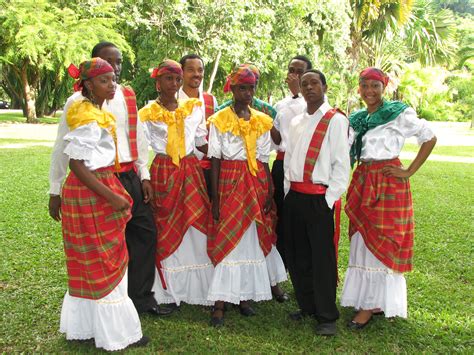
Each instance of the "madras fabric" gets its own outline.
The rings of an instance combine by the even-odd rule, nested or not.
[[[377,68],[371,67],[367,67],[369,68],[366,68],[361,72],[359,76],[359,80],[367,79],[368,80],[376,80],[382,82],[385,88],[387,85],[389,81],[389,77],[381,70]]]
[[[159,67],[154,68],[151,74],[151,78],[156,78],[164,74],[176,74],[181,76],[183,75],[183,71],[181,65],[177,62],[173,60],[167,59],[166,59],[157,66]]]
[[[338,112],[342,114],[337,108],[333,108],[328,111],[324,115],[316,127],[309,145],[305,160],[304,169],[303,182],[312,181],[312,174],[321,149],[322,143],[326,134],[330,121],[334,115]]]
[[[202,104],[200,100],[195,98],[183,100],[178,100],[178,108],[174,111],[170,111],[157,102],[155,101],[139,110],[139,115],[142,122],[149,121],[166,123],[167,127],[167,141],[166,152],[171,157],[173,162],[176,166],[180,166],[180,160],[186,156],[185,139],[185,119],[190,116],[196,106],[201,106]]]
[[[387,267],[398,272],[404,272],[412,270],[413,243],[414,237],[414,224],[412,200],[409,181],[405,179],[384,176],[381,169],[385,166],[403,166],[397,158],[389,161],[377,161],[360,164],[354,172],[351,183],[348,190],[345,211],[350,220],[349,235],[352,236],[356,231],[360,232],[368,249]]]
[[[255,75],[251,69],[245,66],[240,65],[234,68],[231,73],[227,77],[226,82],[223,89],[224,93],[227,93],[231,91],[231,86],[240,85],[255,85],[257,81]]]
[[[98,126],[104,129],[107,129],[112,136],[115,146],[115,168],[118,172],[120,169],[117,144],[116,125],[116,119],[114,115],[106,111],[104,111],[96,107],[88,100],[75,101],[69,108],[67,112],[66,119],[69,129],[73,130],[79,127],[93,122],[97,122]]]
[[[178,168],[169,156],[157,153],[150,169],[154,198],[153,202],[155,222],[157,229],[157,252],[156,259],[158,268],[160,268],[160,263],[174,252],[179,246],[187,230],[192,226],[207,235],[210,204],[203,174],[196,156],[188,155],[181,160]]]
[[[129,144],[131,153],[131,157],[133,161],[138,160],[137,139],[137,106],[135,93],[131,87],[122,87],[123,92],[128,113],[129,135]]]
[[[77,79],[76,83],[74,85],[74,90],[79,91],[82,89],[84,80],[85,80],[110,72],[114,72],[113,68],[107,61],[102,59],[99,57],[95,57],[88,61],[82,62],[78,69],[74,64],[70,64],[67,70],[69,74],[72,78]]]
[[[219,197],[220,217],[218,221],[214,221],[211,216],[211,225],[208,236],[208,255],[215,266],[220,262],[237,246],[245,232],[254,220],[256,224],[260,247],[266,256],[276,241],[275,229],[276,225],[276,209],[274,203],[270,212],[266,215],[263,210],[268,194],[268,180],[262,163],[258,161],[258,171],[256,177],[251,174],[245,161],[234,160],[236,161],[221,160],[218,191]]]
[[[214,101],[214,97],[212,95],[205,92],[203,92],[203,96],[205,107],[205,116],[206,120],[215,113]]]
[[[63,186],[61,199],[62,227],[68,277],[69,292],[71,296],[96,300],[104,297],[108,294],[118,285],[126,271],[128,262],[128,255],[125,237],[125,231],[126,223],[131,219],[131,209],[124,211],[115,211],[107,200],[86,187],[71,171]],[[113,168],[109,167],[92,171],[96,178],[118,195],[128,200],[131,206],[133,202],[113,172]]]
[[[277,112],[273,106],[264,101],[254,97],[250,106],[256,110],[266,114],[272,118],[274,120],[276,117]],[[233,100],[231,99],[224,102],[224,103],[217,107],[216,112],[220,111],[232,105],[233,105]]]

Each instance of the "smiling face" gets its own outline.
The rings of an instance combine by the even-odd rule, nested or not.
[[[113,99],[115,94],[116,88],[116,82],[115,75],[112,71],[108,73],[102,74],[90,79],[86,80],[84,84],[89,92],[91,92],[98,102],[99,103],[105,100],[109,100]]]
[[[230,86],[233,94],[234,102],[246,105],[250,105],[252,102],[253,97],[255,93],[255,85],[253,84],[240,84],[236,85]]]
[[[378,80],[365,79],[361,79],[359,83],[359,93],[362,99],[366,104],[369,112],[374,109],[378,107],[382,104],[382,98],[384,91],[384,86],[382,82]]]
[[[310,72],[306,72],[308,73],[303,74],[301,78],[301,91],[303,96],[305,100],[308,104],[323,102],[325,93],[326,93],[327,87],[322,81],[318,73]]]
[[[197,58],[192,59],[187,59],[183,67],[183,87],[186,88],[188,87],[194,89],[198,89],[203,79],[204,71],[204,67],[202,61]]]
[[[107,61],[113,68],[115,73],[116,79],[118,81],[120,77],[122,66],[122,55],[119,49],[115,48],[116,47],[108,46],[110,47],[105,47],[100,50],[98,54],[99,57]]]
[[[179,88],[181,87],[183,79],[182,75],[177,74],[173,73],[166,73],[156,78],[156,88],[160,95],[167,97],[174,97]]]

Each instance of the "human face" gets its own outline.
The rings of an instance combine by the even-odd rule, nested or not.
[[[291,61],[288,67],[288,75],[293,74],[297,75],[299,80],[300,79],[301,79],[302,74],[307,70],[307,63],[301,60],[295,59]]]
[[[200,85],[203,79],[204,69],[203,64],[201,60],[197,58],[193,59],[187,59],[183,67],[183,86],[195,89],[199,88]]]
[[[99,57],[105,60],[113,67],[117,81],[119,80],[121,72],[122,66],[122,55],[120,51],[116,48],[111,46],[107,47],[105,47],[100,50],[98,54]]]
[[[367,79],[361,79],[359,83],[359,93],[362,99],[366,104],[369,111],[374,109],[381,105],[382,101],[382,97],[384,92],[384,86],[382,82],[377,80]]]
[[[320,77],[318,73],[309,72],[302,75],[301,80],[301,91],[303,96],[305,100],[308,104],[315,104],[324,101],[324,96],[327,90],[327,86],[323,84]]]
[[[104,100],[109,100],[113,99],[116,91],[116,81],[114,72],[109,72],[97,76],[93,78],[89,79],[85,82],[85,86],[99,104],[103,103]]]
[[[255,85],[251,84],[242,84],[238,85],[231,86],[231,87],[232,92],[235,103],[238,103],[246,105],[250,105],[252,102],[253,97],[255,93]]]
[[[159,76],[156,80],[156,88],[159,93],[164,96],[169,97],[175,96],[176,93],[182,84],[183,78],[181,75],[173,73],[167,73]]]

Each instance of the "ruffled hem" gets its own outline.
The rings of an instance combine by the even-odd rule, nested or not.
[[[61,311],[60,332],[66,334],[66,339],[71,340],[81,340],[94,339],[96,348],[102,348],[108,351],[114,351],[123,349],[141,339],[143,335],[138,314],[131,300],[127,295],[127,277],[126,274],[120,283],[109,295],[99,300],[92,300],[70,296],[68,292],[65,295]]]
[[[287,280],[287,275],[285,267],[282,259],[276,247],[273,244],[271,251],[266,257],[266,262],[271,286],[276,286],[277,284]]]

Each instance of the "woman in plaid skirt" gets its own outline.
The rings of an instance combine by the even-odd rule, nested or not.
[[[374,314],[383,314],[387,317],[407,317],[407,300],[406,283],[403,273],[412,270],[414,229],[413,210],[410,186],[408,178],[418,170],[428,157],[436,143],[436,138],[426,121],[418,118],[414,110],[401,102],[383,100],[384,91],[389,79],[380,69],[368,68],[361,72],[359,80],[359,92],[367,108],[350,114],[350,138],[354,141],[351,148],[351,158],[357,163],[347,195],[345,210],[349,218],[350,224],[349,232],[351,241],[349,263],[345,278],[341,302],[342,306],[352,306],[358,311],[347,324],[350,329],[362,329],[368,324]],[[406,169],[398,158],[406,138],[416,136],[421,147],[416,157]]]

